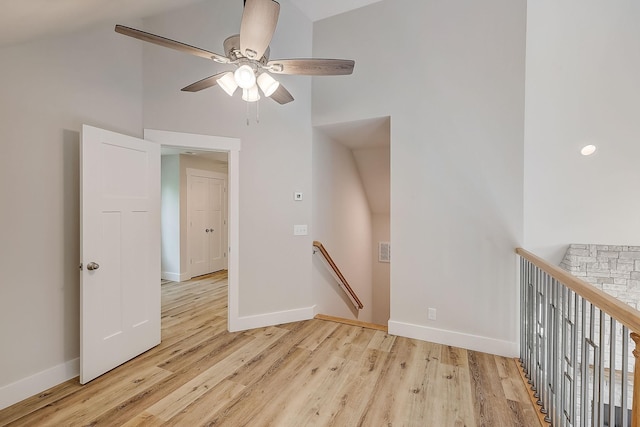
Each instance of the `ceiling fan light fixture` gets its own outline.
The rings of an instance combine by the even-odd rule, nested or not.
[[[279,87],[280,83],[273,78],[273,77],[266,73],[261,73],[257,79],[257,83],[260,88],[266,97],[270,97]]]
[[[251,88],[255,86],[256,82],[256,78],[254,70],[250,66],[245,64],[239,67],[234,73],[234,77],[235,81],[239,87],[246,90]]]
[[[243,89],[243,92],[242,99],[247,102],[257,102],[260,98],[259,92],[258,90],[258,86],[254,85],[253,87],[247,89]]]
[[[234,77],[234,72],[226,72],[221,78],[217,80],[218,84],[229,96],[233,96],[233,95],[238,87],[238,85]]]

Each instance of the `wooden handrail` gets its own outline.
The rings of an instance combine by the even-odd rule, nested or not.
[[[313,241],[313,246],[318,249],[341,282],[342,287],[355,304],[358,309],[363,309],[363,305],[354,291],[351,287],[348,282],[327,251],[321,242],[317,241]]]
[[[564,285],[580,295],[602,311],[606,312],[610,316],[626,326],[632,331],[636,332],[640,332],[640,311],[621,301],[588,283],[572,275],[568,272],[544,260],[522,248],[517,248],[516,253],[541,269],[560,282]]]
[[[559,282],[564,286],[572,290],[598,309],[629,328],[631,340],[636,344],[633,353],[634,359],[632,407],[631,427],[640,427],[640,311],[621,301],[590,284],[572,275],[566,271],[521,248],[516,248],[516,253]]]

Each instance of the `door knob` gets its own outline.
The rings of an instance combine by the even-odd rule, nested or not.
[[[87,264],[87,269],[91,271],[96,270],[99,268],[99,264],[98,264],[94,262],[91,262]]]
[[[206,233],[210,233],[208,232],[211,230],[207,229],[205,231]]]

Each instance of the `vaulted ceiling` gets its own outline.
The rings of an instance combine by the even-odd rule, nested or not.
[[[88,26],[104,22],[140,18],[179,8],[189,4],[208,0],[1,0],[0,5],[0,46],[5,46],[63,33],[72,32]],[[290,0],[313,21],[321,19],[374,3],[381,0]]]

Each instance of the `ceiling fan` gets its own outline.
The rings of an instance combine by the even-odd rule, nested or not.
[[[352,73],[355,65],[354,60],[332,59],[291,59],[269,60],[270,49],[269,45],[275,31],[280,9],[279,3],[273,0],[246,0],[241,22],[240,33],[229,37],[223,43],[225,54],[221,55],[183,43],[136,29],[120,25],[115,26],[116,32],[148,42],[212,60],[218,63],[234,65],[237,69],[216,74],[184,87],[181,91],[194,92],[218,85],[231,97],[239,86],[242,90],[242,99],[248,102],[257,102],[260,98],[260,92],[281,104],[286,104],[294,100],[293,96],[277,81],[270,74],[308,75],[315,76],[348,75]]]

